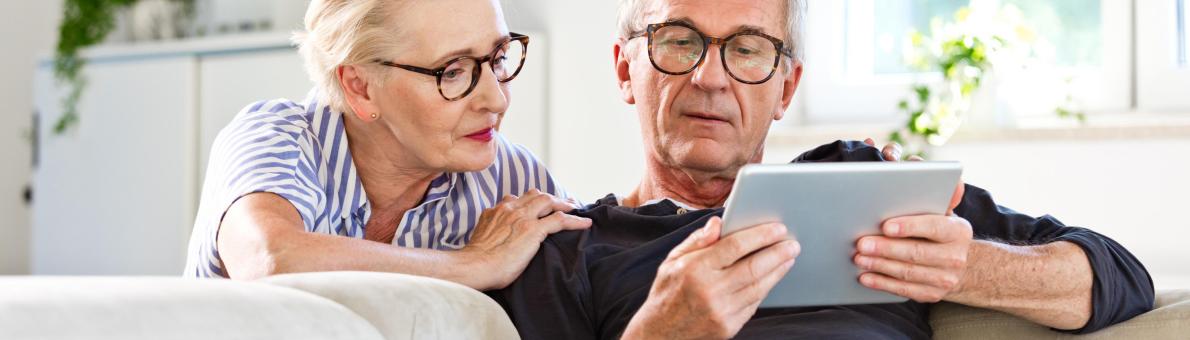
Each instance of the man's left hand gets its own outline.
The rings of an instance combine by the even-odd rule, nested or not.
[[[852,259],[863,272],[858,279],[866,287],[888,292],[920,302],[929,303],[941,301],[949,295],[960,290],[967,265],[967,255],[974,234],[968,221],[954,215],[952,211],[961,201],[964,190],[964,183],[960,182],[956,188],[948,209],[949,215],[927,215],[900,217],[887,220],[882,226],[883,235],[863,237],[857,243],[858,254]],[[881,151],[888,162],[900,159],[899,145],[891,143]],[[875,144],[869,139],[864,142],[870,145]]]

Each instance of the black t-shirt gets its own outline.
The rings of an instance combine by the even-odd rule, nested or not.
[[[523,339],[601,339],[618,338],[647,297],[658,268],[668,253],[713,216],[721,216],[722,208],[685,212],[668,200],[636,208],[620,207],[612,195],[572,214],[592,218],[594,223],[589,230],[562,232],[549,236],[519,279],[504,289],[487,293],[506,309]],[[1057,241],[1068,241],[1079,245],[1086,252],[1094,272],[1092,317],[1085,327],[1071,333],[1091,332],[1131,318],[1152,309],[1154,296],[1150,277],[1142,265],[1126,250],[1111,239],[1086,229],[1066,226],[1051,216],[1030,217],[996,205],[987,191],[968,185],[962,201],[954,212],[971,223],[976,239],[995,240],[1020,244],[1042,244]],[[928,321],[929,305],[911,302],[892,304],[760,309],[736,336],[741,339],[804,338],[924,339],[933,335]],[[800,156],[793,162],[880,161],[879,150],[858,142],[839,142],[822,146]]]

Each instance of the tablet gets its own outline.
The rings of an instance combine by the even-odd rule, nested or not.
[[[894,217],[927,214],[945,214],[961,173],[961,165],[956,162],[853,162],[849,163],[818,163],[775,165],[749,165],[740,170],[732,192],[726,203],[722,232],[724,236],[749,227],[768,222],[783,222],[802,246],[802,250],[790,272],[774,287],[760,305],[761,308],[886,303],[905,302],[906,298],[865,287],[858,282],[859,268],[853,263],[856,241],[863,236],[881,234],[880,227],[883,221]]]

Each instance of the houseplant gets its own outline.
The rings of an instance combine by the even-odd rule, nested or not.
[[[930,147],[945,145],[975,109],[976,99],[982,91],[985,97],[995,97],[987,93],[992,86],[986,86],[996,68],[1027,64],[1025,60],[1032,58],[1032,48],[1039,38],[1037,33],[1024,19],[1022,12],[1014,5],[962,7],[955,12],[952,21],[933,18],[929,36],[917,31],[910,32],[907,44],[905,60],[911,68],[924,72],[938,72],[942,81],[928,83],[920,82],[912,86],[910,98],[898,102],[898,110],[907,116],[906,123],[890,133],[889,139],[907,147],[906,156],[925,156]],[[1073,97],[1067,95],[1066,99],[1054,109],[1058,116],[1085,121],[1085,115],[1079,111]],[[989,115],[993,114],[992,102],[978,104]]]

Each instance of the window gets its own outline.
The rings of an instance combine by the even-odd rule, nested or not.
[[[961,7],[1003,4],[1015,6],[1038,35],[1038,43],[1034,46],[1039,57],[1052,63],[1050,78],[1068,82],[1064,87],[1086,111],[1127,111],[1132,105],[1132,0],[811,0],[806,25],[806,69],[802,120],[808,123],[844,123],[848,122],[891,123],[903,120],[896,110],[896,103],[909,95],[910,85],[916,82],[938,81],[938,74],[920,73],[905,65],[904,54],[910,32],[915,30],[927,35],[931,34],[931,23],[936,17],[952,21],[956,11]],[[1037,92],[1025,88],[1031,86],[1050,91],[1054,87],[1031,81],[1002,82],[998,97]],[[1051,114],[1052,106],[1041,105],[1017,105],[1007,110],[1014,114]],[[998,98],[997,102],[1021,101]],[[1027,72],[1020,72],[1022,78],[1030,76]]]
[[[910,31],[921,32],[928,35],[931,30],[931,23],[935,18],[952,19],[957,10],[970,5],[968,0],[846,0],[848,29],[847,41],[848,71],[852,73],[878,74],[909,73],[913,72],[902,60]],[[1101,5],[1098,1],[1076,0],[1003,0],[1002,4],[1015,6],[1025,13],[1029,22],[1041,36],[1045,46],[1039,46],[1043,53],[1053,58],[1059,66],[1096,68],[1102,63],[1102,30]]]
[[[1190,96],[1186,95],[1190,85],[1190,62],[1188,58],[1190,43],[1188,35],[1190,28],[1190,0],[1136,0],[1136,17],[1144,19],[1136,21],[1136,49],[1137,59],[1136,98],[1137,110],[1145,112],[1174,112],[1181,113],[1190,112]]]
[[[1180,66],[1185,67],[1190,66],[1187,55],[1190,54],[1190,37],[1187,33],[1188,20],[1190,20],[1190,7],[1188,7],[1185,0],[1177,0],[1178,13],[1177,28],[1179,38],[1178,41],[1179,46],[1178,51],[1178,61]]]

